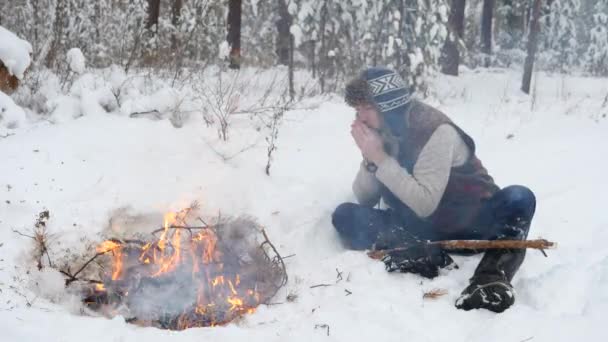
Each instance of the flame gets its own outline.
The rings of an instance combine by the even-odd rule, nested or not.
[[[164,226],[163,224],[164,229],[163,233],[160,238],[160,241],[165,241],[169,230],[170,225],[171,225],[175,222],[176,218],[176,214],[174,213],[166,213],[164,217]]]
[[[117,248],[113,250],[114,252],[114,266],[112,276],[112,280],[115,280],[120,279],[122,271],[123,265],[122,250],[121,248]]]
[[[106,240],[96,248],[97,253],[103,254],[107,253],[112,252],[113,256],[112,280],[116,280],[120,278],[122,270],[123,264],[122,255],[123,257],[122,250],[122,246],[119,242],[111,240]]]
[[[243,306],[243,302],[240,298],[236,297],[228,297],[227,300],[228,303],[231,304],[230,311],[233,311]]]
[[[122,245],[117,242],[110,240],[105,240],[101,245],[97,247],[96,252],[99,253],[106,253],[113,250],[122,247],[120,246]]]
[[[234,286],[230,280],[228,282],[230,289],[232,293],[232,295],[237,295],[237,291],[236,291]]]
[[[219,276],[215,278],[212,282],[213,287],[215,287],[220,284],[224,285],[224,278],[223,276]]]
[[[156,277],[173,270],[178,266],[181,256],[181,230],[177,229],[174,232],[171,240],[169,243],[167,237],[169,232],[169,228],[176,222],[176,213],[165,214],[164,221],[164,229],[157,243],[160,255],[154,251],[154,264],[160,265],[158,271],[151,276]],[[168,245],[172,246],[171,250],[167,249]],[[139,257],[141,259],[143,255]]]
[[[121,290],[124,281],[146,277],[171,277],[173,273],[190,272],[192,280],[196,283],[196,302],[191,306],[186,308],[176,321],[176,328],[181,329],[199,326],[213,326],[225,324],[237,315],[254,312],[256,306],[261,303],[260,294],[256,291],[257,286],[242,278],[240,274],[224,273],[224,260],[215,230],[207,229],[189,233],[175,226],[184,222],[184,212],[165,214],[162,231],[157,239],[148,243],[126,245],[122,242],[115,240],[104,241],[97,248],[97,253],[111,253],[112,268],[111,273],[112,281],[121,280],[118,286],[112,286],[112,291],[118,291],[124,297],[129,295],[128,286]],[[106,291],[106,284],[95,284],[95,291]],[[129,272],[138,272],[133,278]],[[135,267],[137,263],[145,267]],[[125,269],[125,263],[130,265]]]
[[[193,262],[192,273],[192,277],[195,278],[200,271],[199,259],[196,256],[196,243],[193,241],[191,241],[190,248],[190,258],[191,258]]]

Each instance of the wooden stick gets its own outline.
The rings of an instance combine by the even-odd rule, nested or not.
[[[542,250],[557,247],[556,243],[543,239],[538,239],[534,240],[452,240],[425,242],[420,242],[420,244],[431,245],[437,245],[446,250],[455,250],[466,249],[470,250],[481,249],[523,249],[530,248]],[[406,250],[416,243],[412,244],[405,244],[404,246],[391,249],[381,250],[375,250],[368,252],[368,256],[373,259],[381,259],[388,253]]]

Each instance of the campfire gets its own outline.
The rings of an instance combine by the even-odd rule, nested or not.
[[[225,324],[243,315],[253,313],[258,305],[268,302],[287,281],[284,262],[264,231],[259,229],[254,220],[247,218],[225,219],[218,218],[214,224],[208,224],[199,218],[200,226],[191,226],[186,222],[192,211],[192,207],[178,212],[165,215],[163,227],[153,231],[151,239],[109,239],[97,246],[96,253],[77,272],[61,271],[68,277],[66,284],[77,282],[83,284],[84,302],[89,309],[109,317],[121,315],[129,322],[141,325],[176,330],[194,327],[207,327]]]

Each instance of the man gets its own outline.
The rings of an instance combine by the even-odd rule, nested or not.
[[[521,186],[510,186],[500,190],[476,156],[474,140],[441,112],[411,97],[411,93],[399,75],[391,69],[376,67],[366,69],[346,86],[346,102],[356,109],[357,115],[351,126],[351,133],[364,158],[352,187],[359,204],[344,203],[335,210],[332,221],[345,245],[351,249],[388,248],[396,247],[409,241],[463,239],[526,239],[535,209],[535,196],[528,188]],[[511,280],[525,258],[525,249],[515,250],[487,250],[465,290],[456,302],[456,308],[467,310],[481,308],[501,313],[515,302]],[[415,272],[428,277],[436,276],[439,269],[453,262],[448,255],[437,247],[415,247],[405,251],[390,253],[384,260],[389,271]],[[387,206],[387,210],[375,209],[381,198]]]

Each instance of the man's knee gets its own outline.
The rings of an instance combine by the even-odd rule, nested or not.
[[[526,239],[535,212],[536,202],[535,196],[529,188],[519,185],[513,185],[502,189],[498,194],[497,202],[499,207],[495,207],[494,215],[496,222],[500,224],[499,235],[501,238],[514,239]]]
[[[353,203],[343,203],[337,207],[334,211],[332,215],[332,224],[339,232],[343,232],[352,226],[353,219],[357,205]]]
[[[502,189],[503,195],[509,210],[513,215],[525,220],[530,221],[534,216],[536,205],[536,199],[534,193],[527,187],[519,185],[513,185]]]
[[[332,216],[332,222],[340,238],[345,246],[350,249],[361,250],[370,248],[374,242],[376,237],[375,228],[372,223],[373,219],[371,213],[365,208],[353,203],[344,203],[337,207]]]

